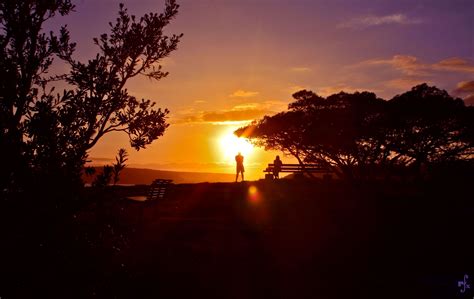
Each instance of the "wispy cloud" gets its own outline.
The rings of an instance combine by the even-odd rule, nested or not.
[[[316,93],[321,96],[325,97],[342,92],[350,93],[365,91],[370,91],[375,92],[378,90],[372,90],[368,88],[359,88],[355,87],[345,84],[336,84],[336,85],[320,87],[316,89]]]
[[[359,91],[367,91],[376,92],[380,90],[369,89],[371,88],[356,87],[343,83],[338,83],[338,84],[314,87],[294,85],[290,86],[286,91],[290,91],[292,95],[293,94],[299,91],[304,90],[312,90],[317,94],[324,97],[341,92],[352,93]]]
[[[283,90],[286,92],[290,92],[288,93],[293,94],[299,91],[304,90],[308,90],[312,89],[308,86],[304,86],[295,84],[296,85],[291,85],[287,88]]]
[[[455,57],[448,58],[432,64],[421,62],[417,57],[409,55],[395,55],[391,58],[387,59],[373,59],[364,61],[353,66],[353,67],[378,66],[388,65],[408,76],[428,76],[435,72],[449,72],[470,73],[474,73],[474,63],[466,59]]]
[[[345,22],[340,23],[337,27],[340,28],[351,28],[355,29],[371,27],[375,26],[395,24],[396,25],[404,25],[419,24],[423,21],[420,19],[408,17],[408,16],[404,14],[399,13],[395,14],[381,16],[371,15],[361,17],[357,17]]]
[[[474,81],[462,81],[457,84],[457,85],[453,92],[453,93],[458,95],[464,97],[464,101],[466,105],[473,106],[474,106]]]
[[[259,92],[253,91],[247,91],[239,89],[228,96],[233,97],[237,97],[244,98],[253,97],[259,95]]]
[[[454,92],[459,94],[466,93],[474,93],[474,81],[463,81],[458,83]]]
[[[89,159],[88,165],[101,165],[115,161],[114,160],[114,158],[96,157],[89,157],[88,161]]]
[[[293,72],[300,73],[304,73],[311,72],[312,70],[311,68],[307,67],[300,66],[298,67],[292,67],[290,70]]]
[[[422,76],[430,74],[426,71],[429,69],[429,66],[420,62],[417,57],[408,55],[395,55],[391,58],[387,59],[373,59],[361,62],[354,67],[365,66],[390,66],[401,72],[405,75],[412,76]]]
[[[243,109],[241,110],[218,111],[210,112],[206,112],[202,114],[202,120],[205,122],[216,122],[237,121],[243,121],[252,120],[260,117],[264,115],[270,111],[259,109]]]
[[[452,57],[447,59],[446,59],[432,65],[432,68],[435,70],[447,71],[458,72],[474,73],[474,63],[465,59],[457,57]]]
[[[271,108],[276,108],[277,105],[281,105],[280,101],[276,103],[269,101],[270,102],[258,103],[249,103],[236,105],[232,109],[209,111],[195,111],[182,115],[172,123],[176,124],[197,123],[209,123],[218,124],[232,122],[248,122],[262,117],[265,115],[273,114],[277,110]]]
[[[364,74],[364,69],[371,68],[379,68],[378,73],[391,74],[392,78],[381,83],[390,89],[405,90],[422,83],[432,84],[439,81],[441,77],[445,79],[446,73],[452,73],[462,75],[468,74],[470,77],[474,72],[474,62],[470,60],[459,57],[451,57],[432,63],[427,62],[420,60],[417,56],[399,54],[395,55],[390,58],[379,58],[367,60],[348,67],[348,69],[356,69]],[[465,89],[473,83],[465,82],[460,82],[457,87],[457,92],[464,88]],[[470,94],[473,92],[467,92]]]
[[[384,85],[388,87],[393,89],[404,90],[408,90],[412,88],[412,87],[423,83],[431,84],[434,82],[425,80],[419,78],[411,77],[401,77],[384,82]]]
[[[469,96],[465,98],[464,97],[464,101],[467,106],[474,106],[474,94],[473,94]]]

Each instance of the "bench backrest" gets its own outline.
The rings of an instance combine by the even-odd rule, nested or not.
[[[172,180],[161,179],[157,179],[155,180],[154,180],[150,187],[147,197],[147,200],[151,200],[160,198],[164,198],[166,194],[166,192],[172,181]]]

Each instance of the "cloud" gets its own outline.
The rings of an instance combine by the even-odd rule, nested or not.
[[[308,67],[292,67],[290,70],[293,72],[301,73],[305,73],[313,71],[312,70],[312,69]]]
[[[474,74],[474,62],[460,57],[452,57],[433,63],[429,63],[422,61],[417,56],[399,54],[386,59],[380,58],[367,60],[348,67],[348,69],[360,69],[376,67],[382,67],[378,73],[394,76],[388,80],[383,82],[383,85],[391,89],[404,90],[409,89],[414,86],[423,83],[432,84],[445,77],[445,73],[468,74]],[[453,92],[458,94],[463,93],[474,93],[474,91],[470,91],[474,88],[474,81],[459,82],[457,87]],[[394,70],[400,74],[400,75],[390,73],[386,71]]]
[[[202,116],[202,120],[205,122],[217,122],[238,121],[244,121],[256,119],[270,112],[265,110],[259,109],[246,109],[244,110],[235,110],[225,111],[209,112],[205,112]]]
[[[326,97],[330,95],[336,94],[341,92],[352,93],[359,91],[364,91],[367,89],[353,87],[343,84],[337,84],[337,85],[321,87],[316,89],[316,93],[321,96]]]
[[[342,91],[349,93],[353,93],[359,91],[367,91],[376,92],[380,90],[369,89],[367,88],[360,88],[351,86],[347,84],[341,83],[342,84],[338,84],[327,86],[322,86],[314,88],[312,88],[308,86],[303,86],[295,85],[291,86],[287,89],[284,91],[288,91],[292,94],[302,90],[311,90],[318,94],[319,95],[324,97],[341,92]]]
[[[261,105],[258,103],[242,103],[244,104],[239,104],[235,106],[234,106],[232,110],[243,110],[252,109],[256,109]]]
[[[206,111],[201,111],[190,113],[179,118],[172,123],[176,124],[197,123],[211,123],[246,122],[263,117],[265,115],[273,114],[275,110],[271,109],[274,105],[272,101],[261,103],[253,103],[241,104],[228,110]],[[280,101],[277,105],[281,105]]]
[[[389,59],[373,59],[361,62],[355,66],[378,66],[383,65],[381,66],[387,65],[392,67],[406,75],[413,76],[418,75],[416,76],[426,75],[430,74],[426,71],[428,67],[427,65],[420,62],[417,57],[408,55],[395,55]]]
[[[246,91],[239,89],[241,90],[238,90],[229,95],[231,97],[238,97],[242,98],[253,97],[259,95],[259,92],[253,91]]]
[[[288,93],[293,94],[299,91],[304,90],[310,90],[311,88],[307,86],[296,85],[292,85],[287,88],[283,90],[286,92],[290,92]]]
[[[465,93],[474,93],[474,81],[463,81],[458,83],[455,90],[454,89],[454,93],[460,94]]]
[[[207,101],[205,100],[195,100],[194,103],[196,104],[200,104],[207,103]]]
[[[354,18],[346,22],[341,23],[336,27],[341,28],[352,28],[354,29],[371,27],[383,25],[389,25],[393,24],[398,25],[405,25],[418,24],[423,23],[421,19],[412,18],[407,16],[404,14],[398,13],[400,14],[395,14],[380,16],[371,15],[367,16]]]
[[[115,159],[114,158],[96,157],[89,157],[89,161],[88,163],[89,165],[98,164],[104,164],[109,163],[115,161]]]
[[[457,85],[453,92],[455,94],[464,96],[464,101],[467,106],[474,106],[474,81],[462,81],[457,84]]]
[[[360,62],[352,67],[379,66],[390,66],[408,76],[429,76],[436,72],[451,72],[474,73],[474,63],[462,58],[457,57],[453,57],[431,64],[421,62],[417,57],[409,55],[395,55],[389,59],[373,59]]]
[[[470,106],[474,106],[474,94],[469,95],[468,97],[464,98],[465,105]]]
[[[269,111],[282,111],[287,109],[289,103],[288,100],[284,101],[280,100],[267,100],[261,104],[263,108]]]
[[[420,79],[421,78],[403,77],[402,78],[398,78],[394,79],[384,82],[384,85],[390,88],[402,90],[408,90],[412,88],[412,87],[423,83],[432,84],[433,82]]]
[[[432,65],[432,68],[435,70],[447,71],[458,72],[474,73],[474,63],[471,62],[465,59],[464,59],[457,57],[452,57],[447,59],[446,59]]]

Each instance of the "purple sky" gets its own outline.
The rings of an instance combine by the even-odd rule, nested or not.
[[[130,83],[129,88],[134,95],[155,100],[162,106],[170,108],[172,126],[167,134],[148,149],[131,155],[130,163],[161,168],[165,164],[178,166],[205,163],[209,165],[225,165],[229,161],[224,161],[215,146],[215,137],[237,124],[225,121],[239,121],[257,118],[265,114],[283,110],[291,100],[291,94],[301,88],[311,89],[322,96],[341,91],[370,90],[387,99],[421,82],[428,82],[464,98],[474,93],[474,54],[474,0],[419,0],[324,0],[180,0],[180,13],[166,31],[173,33],[185,33],[179,48],[163,65],[171,73],[169,77],[157,83],[141,78]],[[76,58],[85,59],[93,56],[96,50],[90,39],[107,31],[107,23],[115,18],[119,1],[107,0],[77,0],[76,13],[56,21],[68,24],[73,38],[79,44]],[[105,139],[91,154],[97,157],[113,157],[117,149],[126,145],[126,137],[112,135]],[[150,11],[161,11],[165,0],[129,0],[124,2],[129,11],[137,16]],[[256,168],[269,161],[270,154],[255,154]]]

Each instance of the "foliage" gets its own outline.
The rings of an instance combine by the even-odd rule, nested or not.
[[[129,159],[127,157],[128,155],[126,150],[122,148],[118,152],[115,158],[115,163],[112,165],[104,165],[101,173],[96,176],[92,183],[92,186],[102,188],[113,183],[114,186],[119,181],[121,172],[126,166],[125,162]],[[95,167],[86,167],[86,172],[89,176],[95,174]]]
[[[43,23],[59,14],[66,15],[75,9],[70,0],[58,0],[52,1],[38,0],[33,1],[1,1],[0,6],[0,117],[0,156],[3,160],[0,176],[0,187],[20,190],[29,186],[32,181],[42,184],[46,183],[70,187],[82,185],[80,177],[90,149],[106,134],[113,132],[125,132],[129,137],[131,146],[138,150],[144,148],[162,135],[168,126],[167,119],[168,110],[157,108],[151,100],[139,100],[127,92],[126,83],[132,78],[142,75],[154,80],[159,80],[169,75],[161,69],[160,61],[176,49],[182,35],[166,36],[163,30],[177,14],[179,7],[174,0],[167,0],[163,14],[150,13],[138,18],[129,14],[121,3],[118,17],[114,23],[109,23],[111,32],[93,40],[99,51],[95,57],[84,63],[73,59],[75,44],[71,40],[66,26],[61,28],[58,37],[52,31],[48,34],[42,32]],[[56,56],[71,67],[70,73],[51,77],[47,74]],[[56,80],[64,80],[69,88],[60,93],[54,94],[54,86],[50,87]]]
[[[365,92],[349,94],[343,92],[323,98],[310,91],[303,90],[292,95],[297,100],[290,104],[287,111],[268,116],[236,131],[236,135],[248,138],[258,145],[269,149],[278,150],[295,157],[301,165],[309,162],[321,164],[332,169],[341,176],[352,178],[357,177],[372,177],[377,175],[394,173],[397,168],[419,168],[427,164],[443,163],[451,161],[472,159],[474,145],[472,132],[474,128],[473,120],[474,114],[472,107],[466,107],[461,99],[453,99],[447,92],[422,84],[403,94],[395,96],[391,101],[385,101],[377,97],[374,93]]]
[[[115,164],[111,167],[113,167],[113,184],[116,185],[120,178],[120,174],[123,169],[124,169],[126,165],[125,163],[128,159],[127,157],[128,155],[125,149],[123,149],[123,148],[119,150],[117,155]]]
[[[103,166],[102,172],[97,175],[92,183],[93,188],[94,187],[103,188],[110,184],[113,174],[113,167],[109,165],[104,165],[106,166]]]
[[[19,179],[28,180],[27,175],[32,157],[35,153],[26,141],[29,134],[26,123],[32,115],[34,104],[42,98],[42,89],[47,80],[45,76],[53,61],[55,55],[62,58],[69,58],[74,50],[75,44],[69,42],[69,34],[65,26],[61,28],[58,36],[51,32],[47,34],[42,32],[43,23],[59,14],[66,15],[72,11],[74,7],[69,0],[59,0],[57,1],[0,1],[0,8],[0,156],[2,160],[2,166],[0,170],[0,185],[2,189],[13,184],[18,185]]]
[[[401,160],[405,163],[415,163],[419,165],[425,163],[443,163],[458,160],[470,160],[473,153],[473,143],[472,134],[474,118],[473,107],[466,107],[461,99],[453,99],[446,91],[424,85],[416,86],[411,90],[395,97],[387,103],[390,111],[388,123],[391,132],[387,136],[387,146],[399,155]]]

